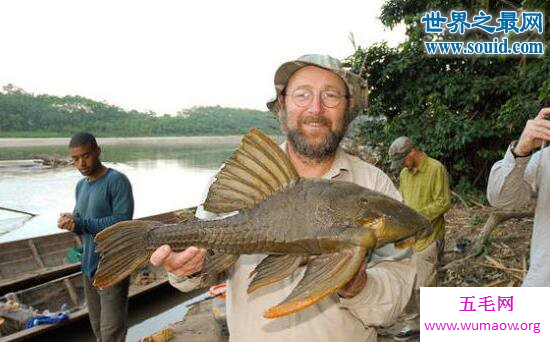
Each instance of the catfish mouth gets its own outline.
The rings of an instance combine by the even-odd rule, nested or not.
[[[396,244],[396,245],[406,243],[406,242],[411,240],[414,241],[417,239],[414,234],[407,237],[404,237],[393,242]]]
[[[403,249],[414,246],[415,241],[416,243],[416,237],[415,239],[414,235],[399,240],[394,242],[394,246],[398,249]]]

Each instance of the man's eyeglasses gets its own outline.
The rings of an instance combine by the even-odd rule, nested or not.
[[[314,98],[314,94],[311,90],[307,89],[303,89],[299,88],[290,93],[283,92],[283,96],[289,96],[292,100],[294,104],[300,107],[305,107],[309,106],[312,102]],[[349,98],[349,95],[342,95],[338,92],[333,90],[323,90],[320,94],[321,101],[324,107],[331,108],[338,106],[341,102],[343,98]]]

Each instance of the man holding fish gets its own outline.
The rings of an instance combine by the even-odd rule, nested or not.
[[[401,196],[388,177],[379,169],[343,152],[339,145],[350,123],[364,108],[367,94],[366,84],[360,77],[342,68],[339,60],[323,55],[305,55],[296,60],[281,64],[275,75],[276,98],[266,105],[278,117],[287,140],[281,147],[297,175],[295,179],[290,176],[291,184],[313,182],[321,179],[340,184],[355,183],[373,194],[359,199],[383,207],[381,216],[362,220],[364,225],[372,225],[375,237],[368,245],[378,247],[369,250],[367,258],[363,255],[354,268],[343,268],[331,275],[338,279],[338,274],[353,271],[343,284],[329,278],[335,285],[312,299],[294,293],[306,284],[298,283],[302,277],[310,277],[310,268],[298,267],[306,262],[323,258],[325,254],[302,259],[295,259],[286,266],[292,272],[285,272],[281,266],[278,272],[285,274],[270,281],[268,276],[257,278],[264,271],[265,255],[246,253],[229,260],[227,306],[228,323],[231,341],[377,341],[376,327],[392,324],[408,302],[416,274],[411,248],[397,249],[392,242],[401,242],[400,237],[415,235],[397,232],[409,223],[425,235],[431,233],[431,227],[424,218],[399,203]],[[169,272],[171,284],[185,292],[206,284],[200,275],[214,268],[206,266],[211,256],[204,248],[189,247],[182,251],[170,243],[156,249],[150,257],[151,264],[162,266]],[[233,211],[239,208],[213,201],[224,186],[214,187],[226,177],[222,170],[210,190],[204,206],[198,207],[197,218],[210,220],[219,217],[218,213]],[[322,220],[327,210],[311,213],[304,209],[301,214],[311,221]],[[351,190],[331,199],[329,206],[338,207],[338,202],[345,202]],[[324,283],[323,275],[333,270],[325,267],[310,282]],[[238,153],[224,165],[225,169],[234,166],[239,157]],[[295,213],[287,212],[286,222],[293,222]],[[286,301],[264,314],[264,309],[282,301]],[[384,238],[383,234],[399,236],[393,240]],[[284,239],[289,240],[290,232],[284,231]],[[330,250],[328,241],[321,249]],[[301,203],[297,200],[292,206],[300,207]],[[228,169],[228,175],[237,173]],[[317,244],[325,244],[326,238]],[[264,318],[282,317],[273,320]]]

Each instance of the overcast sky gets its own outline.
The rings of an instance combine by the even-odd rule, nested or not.
[[[307,53],[321,53],[343,58],[354,52],[348,37],[350,32],[354,33],[357,44],[365,46],[385,40],[393,46],[404,40],[404,27],[399,27],[391,31],[385,30],[378,18],[383,0],[300,1],[296,0],[258,1],[231,0],[157,1],[82,1],[18,0],[0,2],[0,87],[10,83],[36,94],[79,95],[106,102],[128,109],[153,110],[159,114],[174,113],[179,109],[202,105],[217,105],[260,109],[264,110],[266,100],[273,95],[273,73],[281,63]]]

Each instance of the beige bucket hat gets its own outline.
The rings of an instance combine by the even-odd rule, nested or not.
[[[401,136],[393,141],[389,149],[389,156],[391,160],[390,171],[399,171],[403,164],[404,160],[409,153],[415,146],[414,142],[410,138],[405,136]]]
[[[306,66],[315,66],[332,71],[341,77],[346,84],[350,95],[354,98],[354,105],[351,109],[351,114],[355,117],[360,114],[366,105],[368,92],[367,82],[358,75],[350,71],[343,68],[339,60],[328,55],[309,54],[302,56],[295,60],[283,63],[277,70],[275,74],[274,81],[275,89],[276,93],[275,98],[266,103],[269,110],[276,115],[278,115],[279,109],[277,98],[282,93],[286,86],[288,81],[294,72]]]

